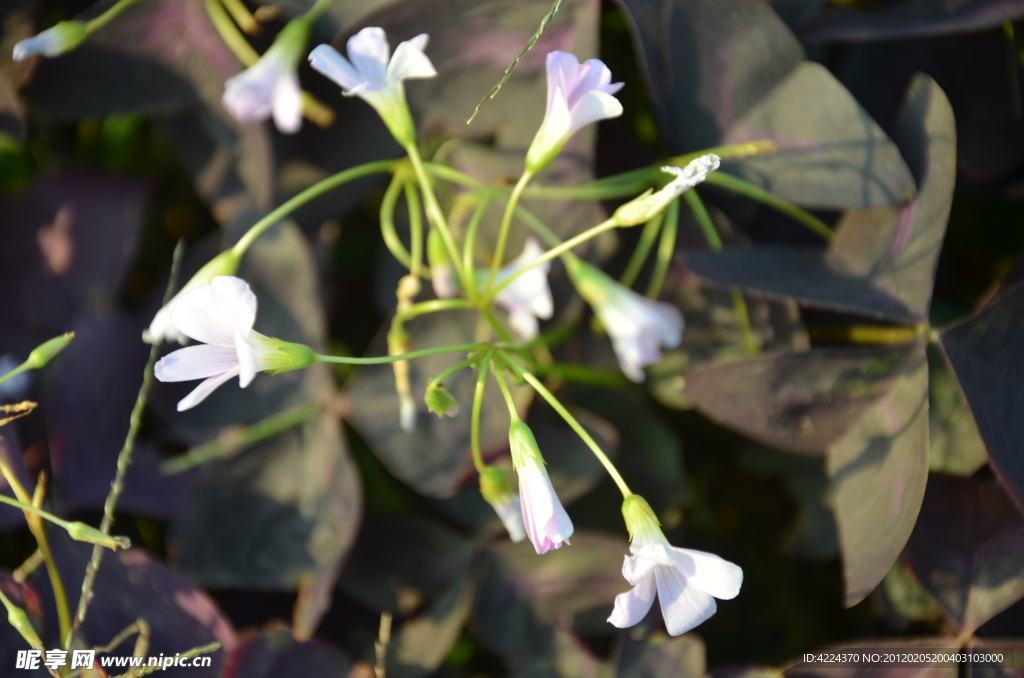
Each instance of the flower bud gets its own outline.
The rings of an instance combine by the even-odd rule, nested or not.
[[[252,331],[249,338],[258,357],[260,367],[263,371],[274,374],[306,368],[316,361],[314,351],[304,344],[284,341]]]
[[[8,621],[11,626],[16,629],[19,633],[30,646],[41,651],[44,646],[27,613],[4,596],[1,600],[7,609],[8,615]]]
[[[72,539],[90,543],[109,548],[116,551],[118,548],[125,549],[130,548],[130,541],[127,537],[121,536],[114,536],[108,535],[99,530],[81,522],[72,522],[67,525],[67,532]]]
[[[659,191],[650,190],[616,210],[614,217],[620,226],[632,226],[645,223],[663,211],[674,200],[687,190],[704,181],[710,172],[719,169],[720,159],[716,154],[707,154],[692,161],[683,168],[667,166],[661,168],[663,172],[675,175],[674,179]]]
[[[54,57],[74,49],[89,36],[87,23],[75,21],[61,21],[52,27],[34,36],[21,40],[14,46],[12,56],[15,61],[23,61],[37,54],[49,57]]]
[[[29,355],[25,363],[25,369],[38,369],[44,366],[54,357],[66,347],[75,336],[74,332],[69,332],[49,340],[34,349]]]
[[[446,415],[451,416],[458,415],[459,405],[455,398],[445,389],[443,384],[432,381],[428,384],[424,398],[428,411],[435,413],[439,418]]]
[[[517,418],[511,422],[509,434],[510,448],[514,466],[519,478],[520,499],[525,530],[539,555],[553,548],[559,548],[573,534],[573,526],[552,485],[534,435],[528,426]]]

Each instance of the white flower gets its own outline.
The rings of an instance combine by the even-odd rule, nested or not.
[[[198,405],[218,387],[233,377],[238,375],[240,386],[244,388],[253,380],[258,371],[280,372],[308,366],[313,360],[313,353],[308,347],[267,337],[253,330],[258,301],[248,284],[236,277],[217,276],[208,284],[197,286],[183,295],[170,310],[171,321],[178,332],[202,343],[175,351],[161,359],[155,366],[155,375],[160,381],[171,382],[205,379],[192,392],[177,404],[178,412]]]
[[[143,342],[155,344],[165,341],[176,341],[182,345],[186,343],[186,337],[177,330],[172,321],[171,310],[176,303],[180,299],[193,289],[201,285],[208,284],[216,276],[230,276],[236,272],[240,264],[240,257],[231,249],[227,249],[216,256],[204,265],[172,298],[169,302],[159,309],[149,327],[143,331]]]
[[[600,270],[582,261],[578,261],[567,267],[577,289],[593,308],[611,340],[622,371],[632,381],[639,383],[645,380],[643,368],[660,360],[661,348],[671,349],[677,347],[681,341],[684,322],[681,312],[672,305],[651,300],[613,280]]]
[[[350,38],[347,43],[348,60],[330,45],[322,44],[313,49],[309,56],[312,67],[342,87],[346,96],[359,96],[373,106],[399,142],[405,144],[414,142],[415,132],[406,101],[402,81],[408,78],[433,78],[438,74],[429,59],[423,52],[428,42],[428,34],[421,34],[410,40],[400,43],[392,56],[384,30],[378,27],[366,27]]]
[[[34,36],[22,40],[14,45],[12,57],[14,61],[23,61],[37,54],[49,57],[54,57],[71,50],[78,46],[89,34],[85,23],[74,21],[61,21],[52,27]]]
[[[523,421],[517,419],[511,423],[509,435],[513,464],[519,479],[520,500],[525,531],[538,554],[542,554],[567,542],[573,531],[573,526],[551,483],[533,433]]]
[[[687,190],[704,181],[710,172],[717,170],[720,165],[720,157],[714,154],[708,154],[695,159],[682,168],[674,166],[665,166],[660,169],[676,177],[659,191],[647,193],[620,207],[615,213],[615,218],[621,226],[630,226],[644,223],[663,211],[669,204]]]
[[[700,551],[672,547],[664,536],[647,502],[637,495],[632,495],[623,502],[623,513],[632,536],[631,555],[624,558],[623,577],[635,588],[616,597],[614,609],[608,621],[618,628],[627,628],[640,622],[650,610],[657,591],[668,633],[677,636],[687,632],[712,616],[717,608],[714,598],[731,599],[738,595],[743,581],[743,573],[740,567],[713,554]]]
[[[624,83],[611,83],[611,73],[605,64],[597,59],[589,59],[581,65],[574,54],[554,51],[548,54],[546,63],[547,77],[547,102],[545,116],[527,153],[526,166],[532,172],[538,171],[555,157],[569,138],[582,127],[601,120],[620,116],[623,110],[620,102],[612,95],[621,89]]]
[[[544,262],[528,270],[498,292],[494,301],[508,311],[510,323],[514,332],[519,339],[529,341],[538,335],[538,319],[549,319],[553,313],[553,305],[552,294],[548,284],[547,275],[550,269],[550,262]],[[499,270],[495,280],[498,285],[543,255],[545,251],[535,237],[529,237],[526,242],[522,252],[517,258]]]
[[[516,543],[520,542],[525,539],[527,535],[524,523],[520,497],[513,495],[505,502],[500,502],[492,504],[492,506],[502,522],[508,533],[511,540]]]
[[[231,115],[241,122],[260,122],[272,116],[278,129],[284,133],[296,133],[302,126],[302,92],[298,76],[298,65],[309,34],[309,22],[300,18],[289,23],[280,33],[271,47],[254,65],[226,81],[222,102]]]

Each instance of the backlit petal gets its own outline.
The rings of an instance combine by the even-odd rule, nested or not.
[[[297,132],[301,127],[303,114],[302,106],[301,88],[296,70],[291,70],[281,74],[275,86],[273,94],[273,116],[276,126],[281,133],[291,134]]]
[[[177,403],[177,411],[184,411],[197,405],[204,400],[218,387],[239,374],[239,369],[237,366],[232,369],[218,376],[211,377],[202,382],[187,396]]]
[[[655,592],[655,579],[651,575],[638,582],[634,588],[616,596],[613,610],[607,621],[619,628],[628,628],[642,621],[649,611],[653,603]]]
[[[407,78],[424,78],[435,77],[437,73],[429,58],[409,40],[398,45],[392,58],[387,68],[387,82],[393,82]]]
[[[387,78],[387,69],[390,56],[390,50],[385,31],[379,27],[366,27],[351,37],[347,43],[348,58],[361,75],[362,79],[370,82],[383,83]]]
[[[605,119],[617,117],[622,115],[623,109],[621,103],[612,95],[602,91],[590,91],[583,95],[571,108],[571,114],[572,122],[570,128],[570,134],[574,133],[586,125]]]
[[[678,636],[692,629],[708,619],[716,612],[717,607],[713,597],[690,583],[678,569],[669,567],[660,567],[655,572],[659,600],[668,633],[673,636]]]
[[[221,314],[219,307],[210,285],[200,285],[182,295],[171,308],[171,320],[175,328],[183,334],[197,341],[227,348],[234,348],[234,331]]]
[[[717,598],[726,600],[734,598],[739,594],[743,580],[743,572],[740,567],[713,554],[695,550],[676,548],[672,548],[679,563],[678,567],[690,583]]]
[[[222,316],[235,333],[245,336],[252,330],[257,310],[257,300],[249,285],[242,279],[232,276],[219,276],[212,279],[210,285]]]
[[[253,347],[240,335],[234,335],[236,357],[239,367],[239,383],[242,388],[247,387],[255,377],[257,370],[257,358]]]
[[[239,366],[235,350],[213,345],[203,344],[180,349],[161,358],[154,367],[154,373],[157,379],[164,382],[175,382],[202,379],[222,374]]]
[[[350,90],[366,81],[363,77],[348,60],[330,45],[322,44],[312,50],[309,56],[310,64],[313,68],[327,77],[345,89]]]

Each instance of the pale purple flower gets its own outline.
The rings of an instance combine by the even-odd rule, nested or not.
[[[506,529],[511,540],[517,543],[525,539],[527,535],[524,523],[520,496],[511,495],[507,501],[492,503],[492,506]]]
[[[428,34],[422,34],[399,44],[392,56],[384,29],[377,27],[366,27],[353,36],[347,42],[348,59],[330,45],[322,44],[313,49],[309,56],[311,66],[342,87],[344,95],[361,97],[376,109],[393,134],[400,142],[407,143],[416,139],[407,105],[402,82],[406,79],[435,77],[437,73],[429,59],[423,52],[428,42]]]
[[[632,381],[639,383],[645,380],[644,368],[659,361],[662,348],[669,349],[677,347],[681,341],[684,321],[681,313],[675,306],[649,299],[613,280],[600,270],[583,262],[567,267],[579,292],[591,305],[610,338],[622,371]]]
[[[518,338],[525,341],[531,340],[538,335],[538,319],[549,319],[553,313],[552,293],[548,284],[547,275],[550,269],[550,262],[545,262],[529,269],[497,293],[494,301],[508,311],[511,327]],[[496,285],[501,283],[539,258],[545,251],[536,239],[531,237],[526,240],[522,253],[514,260],[499,270],[496,279]]]
[[[613,611],[608,621],[616,627],[627,628],[640,622],[647,615],[657,592],[668,634],[677,636],[687,632],[712,616],[718,608],[714,599],[732,599],[738,595],[743,581],[743,573],[740,567],[713,554],[694,550],[672,547],[659,530],[648,541],[635,537],[631,550],[633,554],[625,557],[622,573],[633,589],[617,596]]]
[[[532,172],[538,171],[555,157],[569,138],[582,127],[601,120],[620,116],[623,111],[621,104],[613,95],[622,88],[623,83],[611,83],[611,73],[605,64],[597,59],[590,59],[580,65],[576,56],[568,52],[554,51],[548,54],[546,63],[547,77],[547,103],[544,119],[527,153],[526,166]]]
[[[296,20],[283,29],[271,47],[254,65],[226,81],[222,102],[231,115],[241,122],[260,122],[272,116],[278,129],[287,134],[296,133],[302,126],[302,92],[298,76],[298,67],[309,31],[308,22]]]
[[[267,337],[253,330],[258,302],[248,284],[236,277],[217,276],[208,284],[199,285],[183,295],[170,310],[171,321],[178,332],[201,343],[178,350],[162,358],[155,366],[154,373],[159,381],[172,382],[205,379],[192,392],[177,404],[178,411],[183,411],[199,404],[218,387],[237,375],[242,389],[250,384],[259,370],[277,372],[309,366],[313,355],[308,347]]]
[[[573,532],[573,526],[552,485],[533,433],[523,421],[517,419],[511,423],[509,436],[513,464],[518,476],[523,521],[526,533],[539,555],[567,543]]]

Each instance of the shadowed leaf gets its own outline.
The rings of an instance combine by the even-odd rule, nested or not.
[[[930,348],[928,353],[929,363],[929,470],[967,477],[972,475],[988,462],[987,451],[970,410],[955,376],[947,363],[936,350]]]
[[[332,647],[319,641],[297,642],[286,628],[262,632],[253,636],[237,647],[225,662],[224,678],[304,678],[314,676],[321,678],[345,678],[350,675],[351,662],[343,653]]]
[[[678,637],[669,637],[657,632],[641,642],[636,640],[629,634],[624,634],[619,648],[615,675],[621,678],[700,678],[706,674],[706,653],[704,641],[696,634],[688,634]]]
[[[620,0],[631,20],[638,59],[647,81],[663,131],[673,152],[686,152],[718,145],[730,128],[794,69],[804,56],[802,48],[780,19],[761,0]]]
[[[951,108],[940,88],[926,75],[914,80],[893,134],[921,186],[917,197],[904,206],[848,211],[837,225],[836,239],[825,253],[812,248],[773,246],[744,251],[730,250],[718,254],[702,252],[687,255],[684,262],[694,273],[720,284],[739,287],[771,297],[791,297],[809,305],[878,317],[908,324],[926,319],[931,299],[934,270],[945,231],[955,178],[955,131]]]
[[[982,30],[1024,17],[1024,3],[1019,0],[966,0],[952,3],[927,0],[897,0],[870,11],[852,6],[836,6],[824,8],[813,20],[801,27],[800,38],[807,42],[836,41],[856,42],[870,40],[919,37]]]
[[[1019,347],[1024,339],[1024,285],[1019,284],[1012,287],[976,315],[941,331],[939,342],[958,379],[982,438],[985,442],[993,467],[1017,505],[1024,510],[1024,458],[1019,452],[1024,423],[1019,415],[1024,397],[1019,387],[1024,381],[1024,364],[1020,359]]]
[[[934,596],[946,615],[961,633],[969,633],[1024,596],[1024,519],[996,481],[934,474],[929,481],[920,517],[902,558],[926,589]]]

